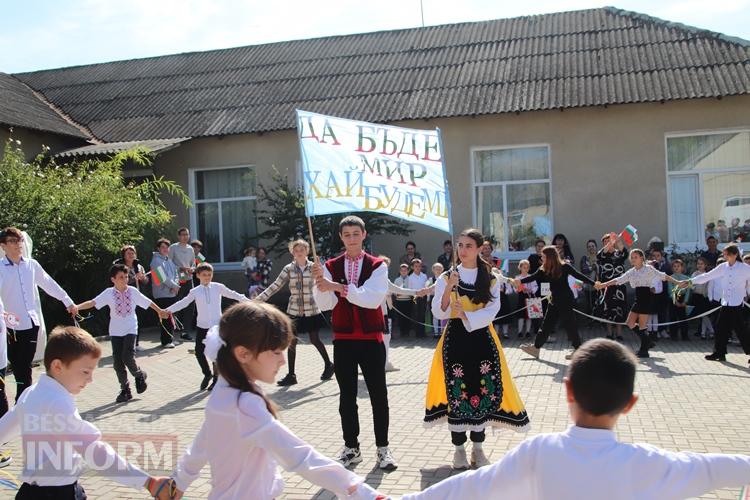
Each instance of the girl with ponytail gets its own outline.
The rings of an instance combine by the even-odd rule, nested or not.
[[[433,317],[448,320],[435,350],[428,381],[424,422],[426,426],[447,422],[454,448],[453,469],[465,469],[472,465],[479,467],[490,463],[482,449],[486,426],[505,427],[520,431],[528,430],[529,419],[509,371],[500,341],[492,324],[500,307],[500,284],[508,279],[498,274],[493,274],[491,265],[480,257],[480,251],[484,238],[477,229],[468,229],[462,232],[458,240],[458,254],[461,264],[455,269],[448,270],[437,279],[432,306]],[[473,444],[469,462],[464,446],[467,440],[467,431]]]
[[[199,475],[207,461],[211,465],[212,487],[208,499],[232,499],[247,498],[269,500],[282,495],[283,481],[277,470],[277,464],[300,475],[309,481],[335,493],[341,498],[374,499],[378,493],[365,484],[363,478],[347,470],[340,464],[322,455],[298,437],[278,420],[278,410],[258,386],[258,382],[273,384],[280,368],[285,364],[284,353],[294,337],[290,318],[273,306],[256,302],[240,302],[227,309],[222,316],[218,327],[214,327],[207,333],[205,355],[216,363],[219,379],[206,405],[204,422],[194,441],[180,460],[173,475],[178,489],[176,498],[181,498],[182,494]]]

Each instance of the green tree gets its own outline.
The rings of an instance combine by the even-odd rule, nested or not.
[[[271,182],[268,186],[259,184],[258,218],[268,229],[259,234],[259,238],[270,242],[267,247],[271,250],[285,249],[289,241],[300,237],[308,240],[308,230],[303,191],[299,187],[288,187],[287,176],[274,168]],[[407,236],[413,232],[408,223],[394,217],[373,212],[358,212],[352,213],[317,216],[312,218],[313,232],[317,249],[320,255],[328,257],[338,254],[341,248],[341,243],[338,237],[338,224],[345,215],[356,215],[362,218],[366,225],[368,236],[364,246],[368,246],[371,237],[380,234],[390,234]]]
[[[172,181],[154,177],[137,183],[122,177],[123,166],[132,165],[142,168],[151,165],[151,157],[146,149],[137,149],[117,154],[107,159],[90,159],[61,164],[48,157],[46,150],[29,162],[25,161],[20,141],[11,139],[6,142],[0,164],[0,203],[2,207],[0,226],[15,226],[27,231],[34,242],[34,256],[75,300],[89,299],[109,283],[106,275],[109,265],[123,244],[139,244],[145,234],[153,234],[169,226],[173,217],[160,198],[164,193],[176,196],[188,207],[191,202],[181,187]],[[45,303],[45,313],[49,312],[52,320],[60,320],[61,307]],[[142,260],[150,260],[145,255],[141,255]]]

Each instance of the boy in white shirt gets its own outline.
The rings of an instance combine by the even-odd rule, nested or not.
[[[750,483],[750,456],[666,451],[647,444],[633,444],[618,442],[613,430],[619,417],[632,409],[639,397],[633,392],[637,361],[633,354],[615,341],[599,338],[585,343],[575,351],[564,380],[569,408],[574,425],[564,432],[538,435],[523,442],[494,464],[451,477],[419,493],[404,496],[403,500],[430,499],[506,498],[530,500],[539,499],[573,500],[590,499],[618,499],[660,500],[696,497],[718,488],[743,486]]]
[[[414,301],[413,312],[412,317],[415,323],[414,325],[416,337],[420,338],[425,336],[425,323],[427,303],[427,296],[422,297],[417,297]],[[422,272],[422,260],[418,258],[412,259],[412,272],[406,279],[406,288],[413,290],[420,290],[426,287],[428,276]]]
[[[23,482],[14,498],[25,500],[53,499],[57,500],[84,499],[86,495],[78,480],[86,465],[125,486],[148,489],[151,495],[161,499],[169,498],[169,477],[153,478],[118,455],[110,445],[102,441],[100,431],[92,424],[82,419],[76,407],[74,398],[93,380],[93,373],[101,356],[100,346],[90,334],[78,327],[57,327],[51,332],[45,349],[44,362],[46,371],[35,384],[25,391],[14,407],[0,419],[0,441],[4,442],[20,436],[24,445],[24,466],[19,479]]]
[[[114,286],[106,289],[93,299],[82,303],[77,306],[78,310],[83,310],[95,307],[97,310],[109,305],[110,311],[109,333],[112,346],[113,366],[120,384],[121,390],[116,399],[117,404],[133,399],[128,379],[127,370],[134,376],[137,393],[141,394],[147,389],[146,372],[140,369],[135,360],[135,344],[137,336],[138,324],[136,313],[136,307],[146,308],[150,307],[162,318],[169,317],[169,313],[163,310],[132,286],[127,285],[129,268],[123,264],[114,264],[110,269],[110,278]]]
[[[185,297],[166,309],[168,313],[173,314],[183,309],[194,302],[197,310],[197,322],[195,344],[195,355],[203,373],[204,377],[200,385],[200,390],[213,389],[217,380],[217,374],[213,374],[204,353],[205,349],[204,341],[209,328],[218,325],[222,314],[221,302],[222,296],[237,301],[250,300],[244,295],[231,290],[221,283],[212,282],[213,274],[213,268],[211,264],[203,262],[195,268],[195,273],[200,281],[200,285],[192,288]]]

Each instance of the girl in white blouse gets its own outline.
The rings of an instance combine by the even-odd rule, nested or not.
[[[256,382],[274,383],[277,372],[285,363],[284,352],[294,337],[289,317],[271,305],[254,302],[241,302],[227,309],[222,316],[219,326],[211,328],[206,339],[206,356],[215,360],[220,376],[206,406],[204,423],[193,442],[180,460],[173,475],[178,489],[175,498],[179,499],[208,461],[211,468],[211,489],[208,499],[245,499],[270,500],[281,495],[284,483],[276,468],[278,463],[288,471],[298,473],[309,481],[335,493],[341,498],[376,498],[377,492],[365,484],[363,478],[347,470],[340,464],[322,455],[298,437],[278,420],[276,407],[264,394]]]
[[[638,357],[649,358],[650,339],[647,333],[647,325],[649,317],[653,310],[653,300],[651,290],[654,280],[668,281],[674,284],[680,283],[670,276],[645,263],[645,255],[641,249],[632,249],[629,256],[632,267],[622,275],[609,281],[596,285],[597,290],[614,285],[629,284],[635,289],[636,299],[627,318],[627,326],[639,336],[641,343],[640,348],[637,352]]]

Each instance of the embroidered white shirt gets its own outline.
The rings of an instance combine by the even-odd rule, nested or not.
[[[388,291],[388,273],[387,266],[383,263],[374,268],[369,278],[365,281],[361,287],[357,286],[361,270],[361,260],[359,266],[356,267],[353,279],[350,276],[348,269],[350,259],[345,258],[345,274],[349,282],[346,298],[351,304],[368,309],[374,309],[380,307],[385,299],[385,296]],[[333,291],[325,292],[321,292],[316,285],[313,289],[313,296],[316,303],[322,312],[333,309],[339,300]],[[323,265],[324,277],[330,280],[333,278],[327,268]]]
[[[209,462],[211,469],[211,489],[208,496],[209,500],[238,500],[242,499],[269,500],[281,496],[284,482],[277,469],[279,464],[287,471],[298,474],[312,483],[335,493],[341,498],[375,498],[374,490],[363,483],[363,479],[340,464],[322,455],[295,435],[282,423],[270,414],[263,399],[256,394],[240,391],[229,386],[224,377],[220,377],[205,407],[205,420],[196,437],[178,463],[174,475],[178,488],[183,491],[200,476],[201,469]],[[349,495],[345,492],[353,485],[359,485],[354,495]]]
[[[532,500],[552,499],[559,500],[600,499],[615,500],[673,500],[697,497],[711,490],[726,487],[741,487],[750,482],[750,456],[741,455],[705,454],[666,451],[648,444],[633,444],[618,442],[614,432],[602,429],[589,429],[573,426],[563,433],[541,434],[526,440],[496,463],[451,477],[421,492],[402,496],[403,500],[437,500],[502,498]]]
[[[0,297],[4,304],[6,313],[14,315],[18,321],[17,331],[30,329],[34,325],[40,325],[40,320],[36,311],[37,305],[34,293],[34,287],[40,287],[49,295],[63,302],[66,308],[74,304],[68,295],[44,270],[36,260],[22,258],[16,266],[7,256],[0,260]]]
[[[649,265],[644,265],[639,269],[633,267],[629,269],[622,275],[614,279],[618,285],[629,283],[633,288],[642,287],[647,287],[651,288],[654,280],[659,279],[662,281],[668,279],[666,274]]]
[[[742,262],[736,261],[734,265],[730,266],[728,262],[724,262],[708,272],[691,279],[694,284],[706,283],[713,280],[721,281],[721,305],[726,306],[741,306],[746,296],[750,280],[750,266]]]
[[[16,437],[22,437],[24,456],[23,469],[19,478],[23,482],[44,486],[59,486],[71,484],[78,480],[87,465],[101,474],[121,484],[135,488],[142,488],[149,475],[120,457],[110,445],[101,440],[101,433],[94,425],[82,419],[76,407],[73,396],[57,380],[43,373],[36,383],[24,391],[16,405],[0,419],[0,442],[6,442]]]
[[[221,305],[221,298],[224,297],[238,301],[244,301],[249,300],[247,297],[228,288],[223,284],[215,282],[210,282],[208,286],[199,285],[191,289],[187,295],[182,299],[166,309],[168,311],[174,313],[184,308],[192,302],[195,301],[197,312],[197,327],[208,329],[219,324],[222,312]]]
[[[122,295],[115,293],[116,291],[114,287],[107,288],[93,299],[97,310],[109,305],[110,313],[109,332],[110,336],[123,336],[131,334],[136,335],[138,331],[138,322],[136,312],[136,307],[146,308],[150,307],[151,300],[138,291],[135,287],[128,286],[125,294],[129,297],[130,307],[125,304],[121,304],[118,308],[118,298],[123,298]]]
[[[472,312],[465,311],[468,320],[461,320],[467,331],[472,331],[489,326],[497,314],[501,307],[500,298],[500,290],[501,282],[507,281],[503,277],[493,273],[494,283],[491,289],[491,294],[493,298],[482,308]],[[435,294],[432,300],[431,307],[434,319],[449,319],[451,315],[451,309],[450,305],[444,312],[441,306],[442,297],[446,287],[447,281],[447,274],[445,274],[436,282]],[[477,269],[466,269],[459,265],[458,270],[461,282],[472,285],[475,283],[477,275]]]

